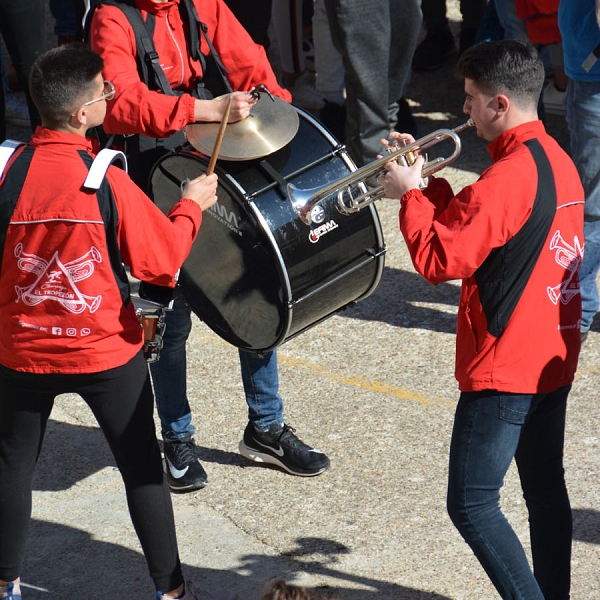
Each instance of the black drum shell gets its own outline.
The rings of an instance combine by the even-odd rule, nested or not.
[[[294,212],[285,188],[286,182],[300,188],[311,188],[335,181],[356,169],[345,151],[312,117],[299,110],[300,125],[297,135],[287,146],[265,158],[247,161],[218,161],[215,171],[219,175],[218,202],[204,213],[201,228],[188,258],[181,269],[179,283],[192,310],[223,339],[245,350],[265,353],[352,303],[364,298],[374,291],[382,275],[385,249],[378,216],[373,204],[353,214],[341,214],[337,209],[337,199],[333,196],[319,205],[323,208],[321,222],[308,227]],[[181,182],[207,172],[208,158],[191,149],[184,148],[163,157],[154,167],[150,179],[150,195],[166,214],[181,196]]]

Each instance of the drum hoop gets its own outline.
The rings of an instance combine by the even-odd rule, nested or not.
[[[288,271],[281,251],[276,241],[272,231],[261,212],[254,202],[245,198],[246,202],[260,225],[276,258],[275,262],[280,278],[280,283],[286,283],[282,286],[285,296],[283,300],[287,306],[286,321],[282,329],[282,333],[276,341],[276,346],[285,340],[288,334],[293,320],[292,297],[292,289]]]

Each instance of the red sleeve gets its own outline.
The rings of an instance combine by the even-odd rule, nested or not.
[[[107,175],[113,191],[118,214],[118,241],[124,263],[131,268],[131,274],[138,279],[165,286],[174,286],[174,277],[188,255],[201,223],[202,217],[200,206],[192,200],[184,199],[175,204],[167,217],[161,211],[129,178],[126,173],[115,167],[111,167]]]
[[[434,193],[443,195],[445,187],[438,186],[434,189],[429,186],[425,191],[431,195],[432,200],[418,190],[412,190],[406,193],[401,200],[400,227],[416,270],[431,283],[435,284],[450,280],[470,278],[482,264],[492,250],[505,244],[521,227],[530,214],[537,187],[533,159],[521,153],[518,158],[498,162],[484,172],[478,181],[466,187],[458,194],[449,199],[441,197],[433,198]],[[436,212],[436,204],[441,208],[441,202],[446,202],[446,209]]]

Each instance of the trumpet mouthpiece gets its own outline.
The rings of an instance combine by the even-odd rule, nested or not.
[[[456,133],[459,133],[466,129],[475,125],[473,119],[469,118],[465,123],[457,127],[452,130]]]

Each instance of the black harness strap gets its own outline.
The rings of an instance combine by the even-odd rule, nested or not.
[[[555,216],[557,199],[554,175],[549,160],[537,138],[525,142],[533,157],[537,168],[538,180],[538,187],[531,214],[519,232],[503,246],[493,250],[475,274],[482,306],[487,320],[489,333],[497,338],[501,336],[521,297],[540,255]]]
[[[151,90],[160,90],[167,95],[178,95],[172,89],[160,64],[159,56],[154,45],[153,38],[155,23],[155,15],[148,13],[146,22],[142,17],[141,13],[134,0],[94,0],[86,18],[86,38],[89,38],[89,31],[94,10],[103,3],[119,8],[124,14],[133,29],[136,41],[138,71],[141,79]],[[188,91],[199,98],[210,98],[213,94],[208,94],[204,84],[210,77],[219,94],[225,92],[233,92],[227,77],[228,72],[217,53],[207,32],[207,26],[200,21],[193,0],[181,0],[178,7],[183,22],[186,26],[185,31],[189,51],[193,60],[200,62],[203,74],[202,80],[198,80],[194,89]],[[200,43],[200,30],[206,41],[210,51],[208,56],[202,55]],[[209,57],[220,77],[215,78],[216,74],[208,61]]]
[[[0,188],[0,268],[2,264],[5,241],[8,227],[30,167],[35,149],[30,146],[25,146],[23,150],[19,153],[6,173],[3,184]]]
[[[152,91],[161,91],[167,95],[180,95],[187,92],[199,99],[210,99],[217,95],[233,92],[227,77],[227,72],[208,35],[207,26],[199,20],[193,0],[181,0],[178,6],[184,26],[188,51],[193,59],[200,62],[202,69],[202,77],[196,80],[192,89],[186,90],[173,90],[160,64],[160,60],[153,41],[155,15],[149,14],[145,22],[140,11],[133,0],[93,0],[86,21],[86,28],[89,34],[93,10],[103,3],[120,9],[129,22],[133,30],[136,42],[136,61],[140,78]],[[157,138],[145,136],[141,134],[123,136],[123,145],[128,158],[130,176],[142,189],[146,190],[152,166],[169,151],[184,145],[186,141],[183,131],[179,131],[168,138]],[[204,37],[210,50],[207,55],[201,54],[200,31]],[[106,140],[106,136],[99,130],[98,138]],[[112,138],[103,144],[112,143]]]

